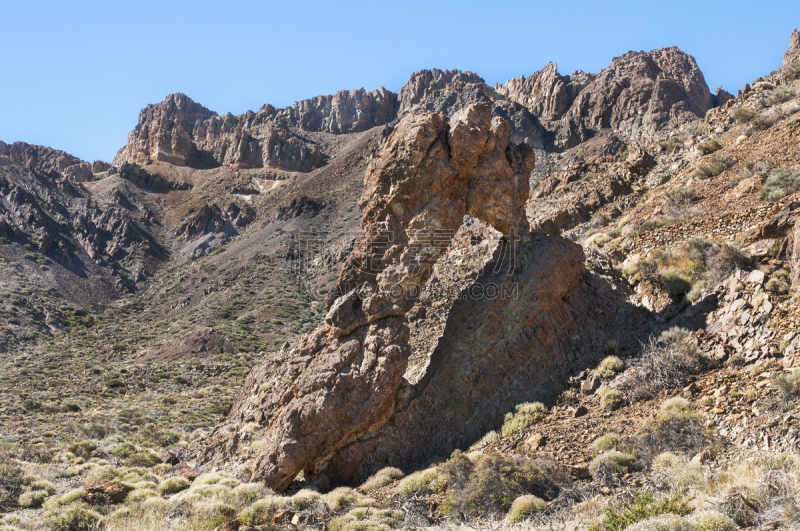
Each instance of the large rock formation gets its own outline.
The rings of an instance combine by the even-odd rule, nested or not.
[[[92,165],[62,151],[42,146],[33,145],[22,142],[16,142],[10,145],[0,140],[0,166],[14,166],[32,171],[52,179],[63,177],[75,182],[84,182],[93,180]]]
[[[602,306],[582,288],[583,254],[579,246],[558,237],[529,237],[524,210],[533,158],[530,148],[509,143],[513,132],[507,122],[492,115],[492,105],[488,102],[469,105],[452,116],[424,111],[411,114],[398,123],[367,170],[361,203],[364,235],[346,263],[328,305],[326,323],[248,374],[225,422],[210,435],[200,462],[223,461],[247,451],[239,442],[252,436],[241,429],[246,423],[258,423],[263,444],[252,462],[253,477],[283,491],[300,471],[338,483],[360,479],[386,464],[411,467],[472,441],[501,421],[503,414],[525,399],[552,397],[559,389],[558,380],[576,356],[590,352],[592,343],[608,340],[602,330],[581,331],[582,320]]]
[[[579,72],[564,77],[558,74],[556,65],[549,63],[540,71],[527,78],[522,76],[494,88],[509,99],[526,107],[552,134],[551,142],[558,148],[569,148],[587,140],[591,135],[590,130],[597,131],[607,129],[630,136],[651,135],[669,126],[677,126],[704,116],[714,103],[704,78],[693,58],[674,47],[648,52],[630,52],[614,59],[611,65],[596,75]]]
[[[276,116],[283,118],[291,125],[306,130],[342,134],[364,131],[373,127],[383,125],[393,120],[397,115],[398,95],[382,87],[379,89],[367,92],[362,88],[357,90],[341,91],[334,95],[316,97],[296,103],[291,107],[275,112]]]
[[[792,33],[790,37],[790,45],[787,51],[783,57],[783,67],[785,68],[796,60],[800,59],[800,32],[795,29]]]
[[[127,145],[115,156],[114,165],[119,166],[126,162],[142,165],[151,160],[165,161],[180,166],[194,166],[237,165],[243,167],[275,166],[289,170],[307,172],[322,164],[324,159],[317,145],[294,134],[284,121],[274,121],[274,109],[263,108],[257,113],[249,112],[240,116],[220,116],[182,94],[171,94],[162,103],[148,106],[141,111],[138,124],[129,135]]]

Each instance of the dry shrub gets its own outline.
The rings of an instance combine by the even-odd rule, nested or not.
[[[392,467],[385,467],[377,472],[364,483],[361,488],[366,493],[382,488],[396,480],[400,479],[405,475],[398,468]]]
[[[762,199],[772,202],[777,201],[800,190],[800,168],[790,168],[786,166],[782,166],[772,171],[766,181],[762,193]]]
[[[614,377],[617,373],[621,372],[626,368],[624,363],[618,356],[608,356],[602,361],[594,372],[596,376],[607,379]]]
[[[704,419],[701,413],[687,401],[681,398],[674,398],[664,402],[659,413],[656,418],[648,422],[642,430],[636,437],[636,447],[643,459],[647,462],[651,462],[660,454],[668,452],[692,456],[710,446],[712,442],[711,433],[706,429]]]
[[[784,68],[782,73],[782,77],[784,80],[791,81],[800,78],[800,59],[797,59],[791,63]]]
[[[709,178],[719,175],[725,171],[730,166],[730,162],[726,157],[715,156],[710,158],[707,163],[699,166],[698,170],[702,177]]]
[[[725,279],[738,270],[749,270],[752,266],[752,260],[736,247],[726,244],[716,247],[707,256],[707,266],[706,277],[712,284],[716,284]]]
[[[637,371],[632,372],[621,382],[621,386],[628,391],[629,397],[635,400],[650,398],[661,391],[681,385],[685,382],[686,378],[701,367],[701,359],[695,346],[687,342],[689,335],[687,330],[678,327],[674,327],[663,332],[658,339],[651,336],[647,343],[643,345],[642,354],[632,363],[637,367]]]
[[[448,485],[447,496],[439,511],[446,515],[456,510],[468,515],[507,512],[516,498],[526,494],[531,494],[546,500],[553,499],[558,493],[558,488],[541,468],[519,456],[504,456],[497,453],[466,455],[456,449],[448,461],[440,467],[442,474],[446,476]]]

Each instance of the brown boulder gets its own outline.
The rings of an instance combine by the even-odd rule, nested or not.
[[[88,484],[85,488],[84,500],[91,505],[105,505],[122,503],[131,489],[117,482],[103,481],[105,482],[94,483]]]
[[[198,477],[199,473],[193,468],[185,463],[178,463],[164,473],[164,477],[171,477],[175,476],[184,478],[191,482],[192,482]]]

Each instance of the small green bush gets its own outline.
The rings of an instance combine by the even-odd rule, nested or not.
[[[613,449],[618,444],[620,439],[618,435],[609,433],[602,436],[597,439],[593,444],[594,449],[598,452],[605,452]]]
[[[514,500],[508,513],[506,518],[509,523],[517,523],[523,520],[532,514],[546,510],[547,504],[542,499],[532,495],[523,495]]]
[[[132,467],[138,467],[149,468],[161,463],[163,463],[159,456],[146,450],[140,450],[133,454],[124,461],[125,466]]]
[[[698,511],[686,516],[684,519],[694,531],[733,531],[737,528],[731,519],[724,515],[715,511]]]
[[[66,411],[71,412],[77,412],[81,409],[79,405],[75,402],[71,400],[67,400],[63,401],[62,405]]]
[[[41,506],[46,498],[48,497],[48,493],[45,491],[39,490],[25,493],[20,496],[18,502],[19,505],[26,508],[37,508]]]
[[[652,492],[644,493],[640,492],[635,495],[634,499],[629,505],[618,511],[610,507],[605,509],[602,523],[591,527],[591,531],[619,531],[630,528],[629,526],[653,517],[670,513],[678,517],[690,514],[695,510],[688,505],[694,498],[687,496],[687,490],[682,490],[656,501]],[[640,529],[651,529],[647,527]]]
[[[95,529],[99,524],[101,520],[101,515],[93,510],[86,504],[82,502],[77,502],[47,513],[46,518],[48,524],[53,531],[87,531]]]
[[[401,481],[399,488],[400,493],[405,497],[410,497],[423,490],[428,490],[434,493],[438,491],[444,481],[436,467],[434,467],[419,471],[411,474]]]
[[[136,447],[132,443],[124,442],[114,448],[112,452],[115,456],[122,459],[127,458],[133,455],[137,451]]]
[[[120,388],[125,387],[126,385],[124,381],[120,379],[111,379],[106,382],[106,387],[111,388],[109,389]]]
[[[595,371],[595,375],[601,378],[611,378],[625,369],[625,364],[618,356],[608,356],[601,362]]]
[[[186,489],[190,487],[190,482],[186,479],[182,477],[172,477],[163,482],[159,487],[159,492],[163,495],[170,495],[181,491]]]
[[[502,456],[498,453],[480,454],[468,456],[456,449],[448,461],[440,466],[443,475],[447,478],[447,496],[439,509],[442,514],[447,515],[458,509],[461,513],[473,515],[491,512],[508,511],[515,499],[526,494],[533,494],[541,498],[550,499],[557,493],[557,488],[540,468],[525,459]]]
[[[606,388],[604,388],[599,391],[600,399],[600,404],[602,408],[609,409],[616,409],[620,407],[623,403],[623,398],[621,393],[617,391]]]
[[[714,177],[719,175],[725,171],[729,166],[728,160],[722,157],[714,156],[705,164],[698,167],[700,174],[706,178]]]
[[[377,472],[364,483],[361,488],[366,493],[382,488],[396,480],[401,479],[404,474],[398,468],[392,467],[385,467]]]
[[[777,201],[800,190],[800,168],[791,168],[783,166],[772,171],[766,181],[762,193],[762,199],[772,202]]]
[[[638,471],[643,469],[643,465],[638,462],[635,456],[617,451],[612,450],[604,453],[595,458],[590,465],[589,469],[593,476],[604,472],[617,473],[628,473]]]
[[[783,394],[793,397],[800,396],[800,367],[791,373],[784,373],[777,375],[774,379],[774,384]]]
[[[784,68],[782,74],[782,78],[785,80],[792,81],[800,78],[800,59],[796,59],[791,63]]]
[[[706,155],[714,152],[718,150],[722,147],[720,143],[717,140],[713,139],[707,143],[702,143],[698,144],[696,150],[702,155]]]
[[[732,114],[734,119],[738,123],[746,123],[752,120],[756,115],[756,111],[751,107],[740,107],[735,110]]]
[[[501,434],[505,437],[513,435],[541,421],[547,414],[547,409],[541,402],[529,402],[517,405],[514,413],[509,412],[505,416],[503,425],[501,429]]]
[[[764,286],[767,291],[777,294],[787,294],[790,288],[788,272],[784,270],[778,270],[772,274]]]
[[[662,274],[660,280],[670,296],[674,299],[678,299],[682,297],[690,291],[692,287],[691,280],[687,279],[682,270],[675,269]]]
[[[85,440],[80,442],[72,444],[68,446],[68,450],[77,456],[82,457],[90,457],[93,452],[97,449],[97,443],[92,440]]]

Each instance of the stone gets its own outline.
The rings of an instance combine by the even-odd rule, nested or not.
[[[585,395],[591,395],[600,388],[602,383],[599,377],[591,376],[582,382],[581,387],[581,393]]]
[[[165,472],[164,477],[171,477],[175,476],[184,478],[191,482],[192,482],[200,475],[197,471],[186,463],[178,463],[171,468]]]
[[[750,272],[746,280],[747,283],[754,284],[763,285],[765,279],[765,275],[763,271],[757,269]]]
[[[589,413],[589,411],[585,406],[581,405],[571,411],[572,413],[573,418],[578,418],[584,416]]]
[[[282,492],[302,470],[306,479],[342,484],[359,483],[385,466],[413,469],[436,455],[449,455],[455,448],[468,446],[502,422],[503,416],[521,402],[554,400],[561,390],[547,382],[564,378],[576,369],[561,353],[586,324],[577,308],[593,307],[594,292],[582,283],[584,254],[580,247],[561,237],[530,234],[524,211],[534,159],[529,146],[513,144],[510,124],[494,114],[491,101],[470,104],[450,116],[421,110],[407,115],[393,128],[368,166],[361,201],[363,235],[347,259],[325,305],[326,321],[250,371],[225,420],[208,436],[198,457],[198,464],[220,463],[239,453],[248,435],[241,428],[253,421],[261,426],[262,445],[251,462],[252,480]],[[427,302],[416,294],[445,287],[451,295],[434,298],[446,312],[444,320],[432,312],[415,322],[413,330],[434,329],[433,342],[411,331],[405,316]],[[616,309],[593,317],[592,326],[607,330],[584,342],[585,348],[599,350],[617,325]],[[433,245],[435,235],[440,251],[418,256],[413,249]],[[421,350],[423,361],[410,365],[412,347]],[[496,290],[503,285],[518,292],[501,296]],[[462,268],[436,267],[439,262],[464,264]],[[402,103],[412,105],[416,97],[408,92]],[[495,343],[501,328],[507,343]],[[386,245],[385,233],[392,234],[391,245]],[[264,382],[281,382],[264,390]],[[475,322],[493,323],[485,327],[474,327]]]
[[[588,468],[579,466],[567,465],[567,469],[573,478],[577,480],[591,479],[591,474]]]
[[[171,465],[175,465],[179,463],[179,459],[171,452],[167,450],[161,455],[161,458],[164,463]]]
[[[532,453],[537,451],[545,446],[547,441],[547,437],[540,433],[534,433],[525,440],[523,445],[527,452]]]
[[[118,504],[123,502],[131,489],[115,481],[104,481],[86,485],[84,499],[88,504],[97,506],[101,505]]]

